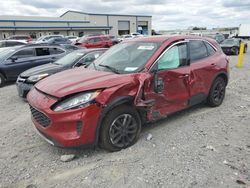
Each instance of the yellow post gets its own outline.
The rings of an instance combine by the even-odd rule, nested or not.
[[[238,62],[236,66],[237,68],[241,68],[243,65],[243,61],[244,47],[244,43],[241,43],[240,46],[240,51],[238,59]]]

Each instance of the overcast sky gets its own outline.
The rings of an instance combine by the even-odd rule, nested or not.
[[[122,1],[118,0],[7,0],[1,1],[0,15],[12,15],[55,16],[59,16],[67,10],[74,10],[92,13],[105,13],[126,14],[153,15],[153,28],[156,30],[185,29],[190,26],[199,26],[211,28],[214,27],[219,27],[238,26],[242,23],[250,23],[250,0],[189,0],[191,1],[183,0],[126,0]]]

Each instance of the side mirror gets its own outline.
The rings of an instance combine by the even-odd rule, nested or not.
[[[77,67],[86,66],[86,62],[83,62],[81,61],[77,63],[72,67]]]
[[[154,89],[155,93],[161,93],[163,91],[164,87],[164,82],[162,78],[158,76],[158,65],[156,64],[157,65],[153,68],[152,72],[154,75],[153,74]]]
[[[16,57],[12,57],[10,58],[11,62],[14,62],[19,59]]]

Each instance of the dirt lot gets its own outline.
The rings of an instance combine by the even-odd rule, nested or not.
[[[224,103],[219,108],[211,108],[201,105],[173,115],[167,119],[145,127],[138,142],[130,148],[119,152],[109,153],[100,149],[93,150],[65,149],[57,148],[49,145],[36,134],[31,123],[28,105],[17,96],[15,85],[10,85],[0,89],[0,187],[101,187],[250,187],[250,66],[250,52],[244,56],[244,68],[239,69],[235,67],[238,58],[231,55],[231,70],[230,79]],[[69,162],[62,162],[59,157],[66,154],[75,154],[76,158]],[[147,141],[146,137],[152,133],[152,140]]]

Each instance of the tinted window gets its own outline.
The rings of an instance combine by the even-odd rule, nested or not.
[[[94,38],[95,43],[96,42],[98,42],[102,41],[101,38]]]
[[[204,42],[207,48],[208,55],[213,55],[216,51],[215,50],[209,43],[205,42]]]
[[[28,49],[24,49],[19,51],[12,56],[12,57],[21,58],[33,57],[34,56],[33,49],[31,48],[26,48]]]
[[[49,48],[38,48],[34,49],[36,50],[36,56],[43,56],[50,55]]]
[[[5,47],[5,42],[3,41],[1,42],[0,43],[0,48],[3,47]]]
[[[160,70],[169,69],[178,68],[178,67],[186,65],[187,55],[187,48],[186,43],[181,43],[183,44],[179,44],[172,47],[165,52],[158,61],[158,69]]]
[[[190,60],[193,61],[199,60],[204,58],[208,56],[207,51],[207,49],[203,41],[190,41]]]
[[[51,55],[56,54],[60,54],[65,52],[61,49],[59,48],[58,48],[49,48],[50,53]]]
[[[95,41],[95,39],[93,38],[91,39],[89,39],[88,42],[90,43],[94,43]]]
[[[25,45],[23,43],[15,41],[7,41],[6,43],[6,47],[14,46],[19,45]]]

